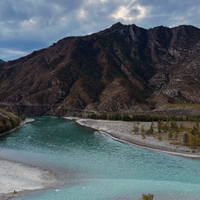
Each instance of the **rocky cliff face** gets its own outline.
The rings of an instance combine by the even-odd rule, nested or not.
[[[173,28],[169,28],[161,26],[147,30],[133,25],[124,25],[117,23],[108,29],[85,37],[70,37],[62,39],[48,48],[36,51],[29,55],[15,60],[4,63],[0,63],[0,106],[10,111],[13,111],[19,114],[34,115],[48,115],[63,116],[81,112],[140,112],[149,112],[153,109],[157,109],[163,107],[167,102],[196,103],[200,103],[200,29],[192,26],[181,26]]]

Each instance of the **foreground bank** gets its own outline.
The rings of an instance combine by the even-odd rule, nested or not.
[[[187,146],[178,145],[177,143],[172,144],[172,140],[168,140],[168,138],[163,138],[163,140],[159,141],[156,137],[152,136],[146,136],[145,139],[139,134],[134,134],[133,131],[133,126],[137,125],[137,126],[141,128],[143,126],[145,130],[150,129],[151,123],[152,122],[128,122],[116,121],[102,120],[82,119],[71,117],[66,117],[66,119],[68,119],[75,120],[78,124],[92,128],[97,130],[101,133],[113,138],[114,139],[123,142],[136,145],[141,147],[146,148],[153,150],[160,151],[174,155],[176,155],[194,158],[200,158],[200,153],[199,149],[194,150]]]
[[[0,198],[1,200],[5,200],[16,197],[22,196],[31,191],[35,190],[39,190],[51,187],[57,183],[57,181],[54,177],[49,171],[45,171],[38,168],[25,165],[18,163],[5,160],[0,158],[0,178],[1,176],[0,183]],[[19,125],[11,130],[3,133],[0,136],[2,136],[12,132],[26,124],[27,123],[32,122],[35,120],[34,119],[27,119],[23,120],[25,121],[21,121]]]
[[[38,168],[20,164],[21,163],[16,163],[0,159],[0,178],[1,176],[0,183],[0,200],[4,200],[24,195],[29,192],[35,190],[39,190],[51,187],[56,184],[56,180],[52,174],[50,172],[41,170]]]

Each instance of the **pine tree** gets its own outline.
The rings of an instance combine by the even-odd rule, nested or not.
[[[145,133],[145,131],[144,133],[143,131],[141,135],[144,140],[146,138]]]
[[[180,129],[184,130],[185,128],[183,122],[181,122],[180,127]]]
[[[144,125],[142,125],[141,128],[141,132],[145,131],[144,130]]]
[[[168,134],[168,138],[171,139],[173,138],[173,132],[170,130]]]
[[[161,131],[161,123],[159,119],[157,125],[158,123],[158,133],[162,132]]]
[[[154,133],[153,124],[152,122],[149,132],[150,136],[151,135]]]
[[[193,135],[196,135],[198,131],[198,128],[195,126],[194,125],[190,133]]]
[[[169,127],[167,123],[166,122],[162,128],[164,132],[165,132],[169,131]]]
[[[178,139],[178,132],[176,131],[174,135],[174,138],[177,139]]]
[[[183,143],[186,145],[188,145],[189,138],[187,133],[185,133],[183,137]]]
[[[176,124],[175,130],[178,134],[179,132],[179,128]]]
[[[176,121],[171,120],[170,125],[171,123],[171,128],[174,129],[175,129],[177,124],[176,125]]]
[[[189,135],[189,146],[194,147],[195,147],[197,143],[197,139],[194,135],[190,134]]]

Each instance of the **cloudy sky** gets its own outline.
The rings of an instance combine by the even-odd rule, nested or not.
[[[108,28],[113,24],[117,22],[120,22],[124,24],[135,24],[146,29],[161,25],[172,27],[184,24],[188,24],[196,26],[200,28],[200,0],[0,0],[0,58],[6,61],[15,59],[28,54],[35,50],[47,47],[62,38],[69,36],[78,36],[90,34]]]

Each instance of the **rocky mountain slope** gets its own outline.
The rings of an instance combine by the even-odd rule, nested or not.
[[[196,104],[200,103],[200,29],[193,26],[186,25],[170,28],[160,26],[147,30],[133,25],[124,25],[118,23],[107,29],[102,31],[88,36],[80,37],[70,37],[62,39],[48,48],[37,51],[16,60],[0,64],[0,107],[4,108],[9,111],[13,111],[19,114],[34,115],[46,115],[63,116],[75,113],[95,112],[106,113],[120,112],[124,113],[159,112],[163,113],[169,110],[165,105],[168,103],[183,103]]]

